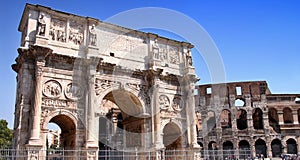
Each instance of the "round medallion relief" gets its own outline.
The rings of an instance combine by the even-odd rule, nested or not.
[[[172,107],[175,111],[181,111],[183,108],[183,101],[181,97],[174,97]]]
[[[54,80],[50,80],[46,82],[43,87],[43,94],[48,97],[55,98],[59,97],[60,96],[62,92],[62,88],[60,84],[58,84],[60,83]]]
[[[71,84],[68,84],[65,90],[65,96],[70,99],[76,100],[81,98],[83,95],[83,93],[81,87],[78,85],[73,83],[69,83]]]
[[[170,105],[170,101],[168,97],[165,95],[161,95],[159,96],[159,100],[160,108],[163,109],[168,109]]]

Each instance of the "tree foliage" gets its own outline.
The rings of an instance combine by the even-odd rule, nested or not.
[[[12,144],[13,134],[12,130],[8,128],[8,122],[5,120],[1,119],[0,122],[0,148],[6,148],[11,147]]]

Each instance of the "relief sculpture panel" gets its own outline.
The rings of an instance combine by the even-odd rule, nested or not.
[[[50,29],[49,34],[52,40],[62,42],[66,42],[66,21],[58,19],[52,18],[54,19],[51,19]]]
[[[84,37],[84,26],[81,24],[75,21],[70,21],[69,32],[69,38],[68,36],[69,41],[76,45],[78,45],[82,44]]]
[[[169,62],[172,64],[179,64],[179,51],[178,47],[169,46]]]

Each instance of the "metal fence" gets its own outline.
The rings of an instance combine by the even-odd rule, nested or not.
[[[98,157],[98,160],[158,160],[156,159],[163,160],[178,160],[193,159],[194,155],[194,152],[189,150],[171,150],[149,151],[139,151],[135,150],[131,151],[106,150],[91,151],[83,150],[39,150],[17,149],[0,149],[0,160],[11,160],[15,159],[26,160],[30,159],[61,160],[78,160],[82,159],[83,160],[90,156]],[[247,160],[252,159],[252,152],[249,150],[200,150],[201,156],[199,158],[207,160],[234,160],[238,159]],[[33,158],[29,157],[33,155]]]

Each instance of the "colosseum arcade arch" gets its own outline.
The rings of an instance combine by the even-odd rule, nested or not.
[[[283,109],[283,115],[284,123],[287,124],[292,124],[293,122],[293,117],[292,110],[289,108],[287,107]]]
[[[271,127],[272,127],[275,132],[280,133],[279,119],[277,110],[274,108],[270,108],[269,111],[268,115],[269,117],[269,123]]]
[[[223,144],[223,158],[226,159],[226,158],[229,159],[233,158],[234,154],[234,150],[233,152],[234,147],[232,142],[230,141],[225,141]]]
[[[259,140],[256,140],[255,145],[255,149],[256,155],[264,155],[265,158],[266,156],[266,151],[267,149],[265,141],[261,139],[257,139]]]
[[[287,153],[290,154],[297,154],[297,145],[296,141],[292,138],[291,138],[286,141],[287,147]]]
[[[236,114],[237,120],[237,127],[239,130],[243,130],[248,128],[247,119],[247,114],[246,110],[243,109],[239,109]]]
[[[220,116],[220,120],[221,126],[223,129],[227,128],[231,128],[231,112],[227,109],[223,109]]]
[[[244,159],[248,158],[249,155],[251,155],[251,150],[249,142],[246,140],[241,140],[238,145],[239,147],[239,157],[240,159]]]
[[[275,139],[271,142],[272,156],[273,157],[281,157],[282,151],[282,145],[280,140],[279,139]]]
[[[263,113],[261,109],[259,108],[255,108],[253,111],[252,117],[253,119],[253,125],[254,129],[263,129]]]

